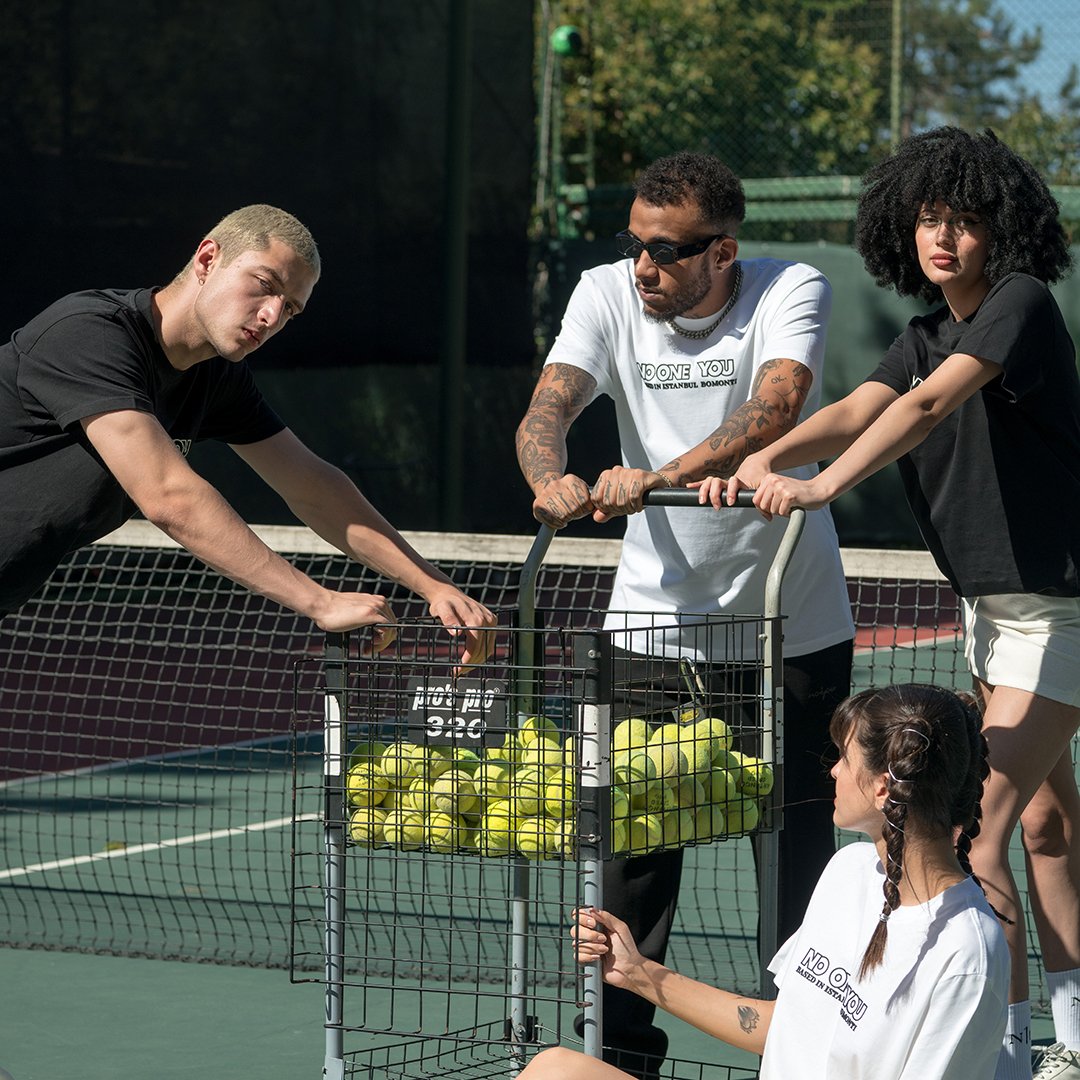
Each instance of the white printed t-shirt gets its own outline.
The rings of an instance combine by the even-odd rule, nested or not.
[[[1003,932],[980,888],[970,877],[923,904],[898,907],[890,916],[883,964],[860,982],[857,969],[882,912],[884,875],[875,845],[863,842],[841,848],[826,867],[812,897],[802,926],[781,948],[769,966],[779,991],[762,1058],[761,1080],[988,1080],[993,1077],[1006,1022],[1010,957]]]
[[[765,361],[788,357],[811,370],[814,380],[801,414],[804,419],[816,411],[821,397],[823,354],[832,290],[822,274],[810,266],[769,259],[741,260],[743,279],[738,300],[717,331],[700,342],[676,334],[665,324],[646,321],[634,285],[634,264],[630,259],[586,271],[574,291],[546,364],[568,364],[588,372],[615,404],[624,466],[651,470],[662,466],[704,440],[749,399],[758,367]],[[629,516],[610,606],[611,612],[762,614],[767,572],[788,522],[786,518],[768,522],[754,509],[651,508]],[[811,512],[783,584],[784,654],[793,657],[815,652],[853,637],[853,625],[833,521],[827,508]],[[682,656],[694,637],[692,630],[684,643],[632,641],[633,651]],[[650,615],[611,615],[606,628],[650,625]],[[800,479],[816,475],[817,466],[806,466],[789,472]]]

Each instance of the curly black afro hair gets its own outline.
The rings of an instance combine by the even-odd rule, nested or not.
[[[700,206],[703,221],[718,231],[733,232],[745,217],[745,197],[741,182],[731,169],[713,155],[684,151],[652,161],[637,177],[634,184],[635,196],[655,207],[681,206],[691,198]]]
[[[991,284],[1016,271],[1053,284],[1073,266],[1066,236],[1058,218],[1060,208],[1036,170],[989,131],[973,134],[952,126],[943,126],[905,139],[894,154],[865,173],[857,210],[855,246],[878,285],[895,288],[899,294],[939,304],[943,292],[923,275],[917,258],[914,239],[916,218],[922,206],[941,200],[954,211],[978,212],[987,228],[991,251],[984,270]]]

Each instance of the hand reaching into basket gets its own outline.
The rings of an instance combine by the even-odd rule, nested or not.
[[[429,597],[429,609],[432,616],[440,620],[452,637],[464,639],[460,667],[455,670],[455,674],[460,674],[470,667],[482,664],[489,658],[494,650],[496,616],[486,607],[455,588],[448,588],[437,596]]]

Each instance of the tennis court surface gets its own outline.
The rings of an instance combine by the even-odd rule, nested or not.
[[[29,1001],[62,1026],[64,994],[86,985],[116,984],[113,1016],[140,1017],[157,979],[169,1011],[183,1016],[194,1074],[200,1041],[213,1043],[203,1004],[228,985],[220,1012],[263,997],[269,1016],[281,1008],[291,1018],[266,1029],[270,1044],[280,1046],[287,1031],[311,1045],[310,1069],[300,1074],[279,1053],[280,1072],[231,1068],[230,1075],[319,1075],[323,1011],[314,949],[287,974],[298,940],[321,916],[321,898],[296,889],[294,851],[304,830],[317,827],[318,812],[296,805],[294,792],[317,785],[322,733],[298,687],[319,664],[324,641],[308,624],[210,574],[153,530],[134,523],[108,541],[78,554],[55,575],[43,596],[0,623],[0,647],[7,658],[0,688],[0,802],[0,940],[4,969],[19,972],[21,1006]],[[854,686],[910,681],[966,686],[955,598],[923,554],[848,551],[844,564],[858,625]],[[692,976],[730,985],[755,979],[755,883],[748,841],[740,839],[690,849],[670,962]],[[508,614],[516,609],[520,569],[532,538],[414,534],[409,539],[462,586]],[[537,583],[537,608],[556,621],[603,610],[617,556],[616,542],[557,539]],[[263,535],[311,575],[334,587],[373,588],[374,580],[301,530],[269,529]],[[25,1064],[15,1077],[64,1075],[61,1071],[35,1073],[27,1032],[1,1020],[0,1065]],[[424,859],[394,859],[395,888],[431,896]],[[386,1025],[387,1001],[355,993],[350,1024],[364,1030]],[[395,610],[409,618],[421,615],[410,597],[389,595]],[[685,1044],[715,1063],[717,1055],[678,1026]],[[478,989],[497,998],[502,986],[495,974]],[[448,994],[447,1031],[457,1020],[458,999]],[[192,1010],[170,995],[184,986]],[[162,1054],[176,1045],[161,1027]],[[133,957],[157,961],[132,968]],[[149,1069],[145,1075],[189,1075]]]

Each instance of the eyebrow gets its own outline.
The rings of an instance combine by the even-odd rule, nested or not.
[[[274,268],[264,265],[259,265],[254,268],[274,280],[272,281],[283,296],[291,303],[294,309],[292,317],[298,317],[304,310],[304,305],[295,298],[288,296],[285,284],[279,273]]]

